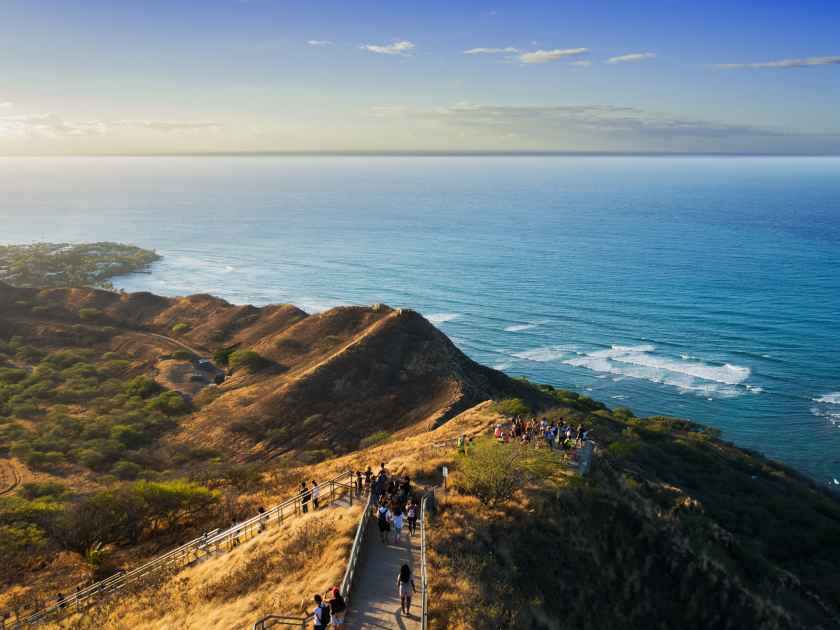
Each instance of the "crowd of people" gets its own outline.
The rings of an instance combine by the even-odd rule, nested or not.
[[[529,418],[515,417],[510,428],[506,428],[499,424],[495,425],[494,436],[499,442],[506,443],[516,440],[524,445],[532,445],[538,448],[544,445],[551,449],[568,450],[581,447],[588,436],[588,432],[581,423],[575,427],[568,423],[561,424],[555,421],[544,418]]]
[[[420,511],[419,500],[414,493],[410,477],[406,475],[399,476],[389,474],[385,464],[381,462],[379,471],[375,474],[371,468],[354,472],[354,491],[358,497],[370,491],[373,515],[376,519],[381,542],[386,545],[389,541],[389,533],[393,531],[392,544],[398,544],[403,539],[403,530],[407,529],[409,537],[415,535]],[[343,626],[347,605],[336,586],[324,595],[318,594],[314,596],[313,624],[315,630],[327,630],[325,628]],[[396,577],[396,588],[401,601],[401,614],[410,615],[411,600],[416,588],[410,566],[404,563]],[[317,503],[305,482],[301,482],[301,501],[308,503],[311,498],[314,506],[317,510]],[[313,482],[313,490],[318,485]],[[308,510],[304,505],[303,512]]]

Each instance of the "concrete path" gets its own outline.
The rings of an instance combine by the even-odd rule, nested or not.
[[[393,544],[393,532],[388,532],[388,544],[381,543],[376,520],[369,518],[364,546],[357,571],[357,582],[352,593],[350,610],[345,623],[347,630],[376,629],[420,630],[420,624],[420,533],[419,524],[414,536],[409,538],[407,526],[403,530],[402,540],[397,544]],[[400,601],[397,588],[397,577],[403,563],[410,565],[418,592],[412,597],[411,616],[406,616],[400,613]]]

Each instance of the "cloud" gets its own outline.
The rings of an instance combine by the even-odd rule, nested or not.
[[[333,45],[333,42],[329,40],[317,40],[313,39],[306,42],[309,46],[322,47],[329,46]]]
[[[589,139],[621,139],[640,144],[645,141],[659,141],[679,139],[726,140],[749,137],[764,138],[803,135],[762,127],[683,117],[631,107],[606,105],[505,106],[459,103],[454,105],[427,110],[414,109],[388,112],[396,116],[411,115],[423,119],[432,120],[463,129],[475,129],[499,137],[513,134],[545,142],[564,142],[572,135]],[[378,115],[387,115],[381,110]]]
[[[471,55],[484,54],[511,53],[520,53],[519,49],[513,47],[497,48],[488,48],[481,47],[477,48],[474,48],[463,51],[463,54]]]
[[[719,64],[715,67],[722,69],[764,68],[779,68],[784,69],[831,65],[840,65],[840,56],[827,56],[823,57],[815,57],[796,59],[784,59],[764,62]]]
[[[385,45],[376,45],[368,44],[362,45],[362,49],[378,54],[395,55],[406,55],[415,48],[415,44],[406,40],[401,41],[397,41],[391,44]]]
[[[607,59],[606,63],[613,64],[633,62],[637,62],[646,60],[656,58],[656,54],[651,52],[646,52],[642,53],[631,53],[613,57]]]
[[[203,131],[216,131],[222,128],[221,124],[215,122],[163,120],[116,120],[112,121],[102,120],[68,120],[56,114],[50,113],[8,116],[0,116],[0,137],[35,138],[64,138],[102,136],[114,134],[127,129],[145,129],[166,133],[179,133]]]
[[[539,50],[531,52],[524,52],[519,55],[519,60],[525,64],[538,64],[552,62],[564,59],[564,58],[578,56],[589,52],[589,48],[575,48],[573,49],[565,49]]]
[[[0,101],[0,110],[13,108],[13,103],[8,101]]]

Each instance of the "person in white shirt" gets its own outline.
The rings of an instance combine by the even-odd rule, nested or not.
[[[404,518],[402,510],[399,506],[396,506],[392,514],[391,519],[394,529],[394,544],[396,544],[400,541]]]
[[[326,606],[323,602],[321,595],[315,594],[314,599],[316,606],[313,612],[314,630],[324,630],[328,627],[325,619],[325,615],[324,611]]]
[[[319,506],[320,487],[314,479],[312,482],[312,493],[311,491],[313,508],[315,510],[317,510]]]

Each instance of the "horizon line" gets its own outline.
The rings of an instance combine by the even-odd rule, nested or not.
[[[330,157],[840,157],[840,151],[814,152],[764,152],[712,151],[701,152],[687,151],[598,151],[576,150],[383,150],[353,150],[268,150],[246,151],[202,151],[168,152],[54,153],[32,154],[22,153],[0,154],[0,158],[94,157],[269,157],[273,156]]]

